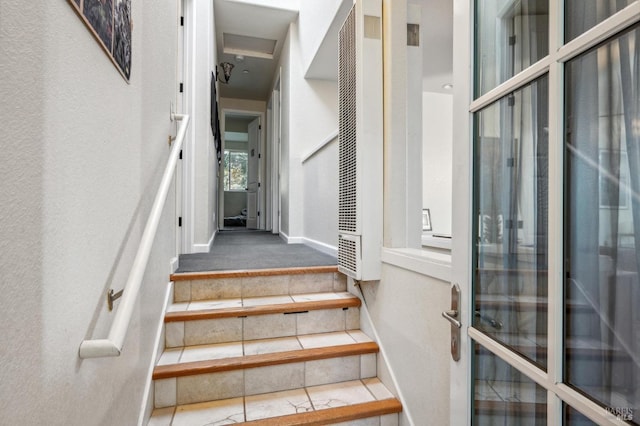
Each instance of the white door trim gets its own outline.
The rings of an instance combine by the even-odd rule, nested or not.
[[[225,134],[226,118],[227,114],[259,118],[262,126],[265,121],[265,111],[239,109],[225,108],[221,108],[220,121],[220,129],[222,137],[221,150],[224,154],[225,146]],[[224,187],[223,170],[221,170],[218,177],[218,226],[220,230],[224,227]],[[258,173],[261,185],[263,183],[261,177],[265,175],[259,170],[266,168],[266,173],[268,173],[271,166],[263,154],[259,160]],[[266,198],[263,190],[261,195],[259,195],[258,208],[260,212],[264,211],[266,207]],[[265,132],[263,130],[259,132],[260,134],[260,140],[258,146],[259,151],[262,146],[264,146]],[[258,221],[259,229],[264,229],[263,221]]]
[[[472,99],[472,75],[469,71],[471,67],[472,41],[471,26],[473,18],[471,4],[468,0],[454,0],[453,52],[464,52],[453,56],[454,87],[453,104],[453,114],[456,124],[453,128],[453,140],[452,191],[455,195],[452,199],[452,227],[455,231],[452,240],[452,283],[458,283],[461,291],[461,305],[460,320],[462,324],[459,362],[450,361],[450,426],[463,426],[471,424],[471,359],[472,347],[466,331],[471,321],[472,304],[471,297],[471,264],[472,230],[471,221],[472,155],[471,144],[472,136],[471,115],[469,111],[469,105]]]

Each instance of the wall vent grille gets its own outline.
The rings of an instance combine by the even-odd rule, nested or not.
[[[362,281],[379,280],[381,275],[381,255],[383,224],[382,216],[383,206],[383,120],[382,107],[383,103],[381,18],[382,14],[382,2],[378,0],[356,0],[339,33],[339,58],[338,77],[339,99],[339,127],[338,230],[338,262],[339,270],[354,279]]]
[[[359,260],[360,254],[359,237],[345,236],[340,235],[338,243],[338,263],[340,272],[350,276],[355,276],[359,270]]]
[[[357,124],[356,117],[356,77],[357,73],[356,64],[356,23],[355,6],[350,12],[339,34],[339,139],[339,231],[350,232],[358,232],[357,218],[358,214],[357,185],[357,162],[356,129]]]

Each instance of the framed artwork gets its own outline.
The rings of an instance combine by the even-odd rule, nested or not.
[[[430,210],[428,209],[423,209],[422,214],[422,227],[423,231],[432,231],[432,227],[430,214]]]
[[[131,49],[132,37],[131,8],[131,0],[67,0],[75,10],[124,78],[128,83],[130,78],[132,53]]]

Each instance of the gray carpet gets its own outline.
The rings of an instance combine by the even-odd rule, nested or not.
[[[302,244],[286,244],[280,237],[269,232],[253,231],[219,231],[215,238],[213,246],[209,253],[186,254],[180,256],[178,272],[193,272],[231,270],[257,269],[314,266],[337,265],[337,259],[333,257]]]

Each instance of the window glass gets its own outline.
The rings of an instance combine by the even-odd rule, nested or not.
[[[566,426],[597,426],[597,424],[592,421],[569,405],[563,403],[564,411],[564,415],[563,424]]]
[[[239,151],[225,150],[224,155],[224,190],[227,191],[246,190],[247,186],[248,152]]]
[[[476,344],[473,369],[474,373],[474,386],[473,393],[474,397],[473,418],[472,425],[477,426],[511,425],[534,426],[547,426],[547,420],[547,393],[545,389],[537,384],[486,349]]]
[[[634,2],[634,0],[565,0],[565,41],[570,41],[627,6]]]
[[[476,97],[481,96],[539,60],[548,54],[548,0],[476,0],[475,14],[475,93]]]
[[[474,326],[543,368],[547,365],[547,302],[548,178],[548,78],[544,76],[475,114],[475,136],[474,223],[476,240],[474,262]]]
[[[638,276],[640,260],[640,26],[636,27],[567,63],[565,73],[565,124],[565,258],[565,381],[613,412],[640,413],[640,281]]]

